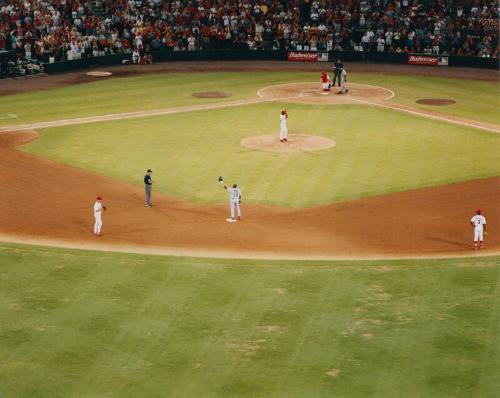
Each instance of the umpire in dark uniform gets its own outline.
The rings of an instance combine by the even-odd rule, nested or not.
[[[145,206],[148,207],[152,207],[151,198],[151,187],[153,182],[151,176],[152,170],[148,169],[144,177],[145,191]]]
[[[341,73],[343,68],[343,64],[339,58],[335,63],[334,68],[334,76],[332,86],[335,86],[337,80],[338,83],[337,84],[339,88],[341,85]]]

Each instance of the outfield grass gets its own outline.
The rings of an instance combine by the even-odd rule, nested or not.
[[[94,82],[63,87],[54,89],[0,97],[0,117],[6,114],[14,114],[19,117],[12,119],[0,119],[0,126],[19,124],[29,122],[44,121],[143,110],[147,110],[213,102],[221,102],[247,98],[255,98],[258,89],[273,84],[302,81],[319,81],[319,73],[291,72],[204,72],[188,74],[180,73],[162,74],[100,80]],[[436,108],[415,104],[415,100],[422,98],[450,98],[456,100],[458,104],[437,108],[442,112],[500,124],[500,89],[497,83],[480,81],[394,75],[384,75],[369,73],[353,73],[349,75],[349,82],[367,83],[386,87],[395,91],[397,95],[391,101],[437,110]],[[192,93],[201,91],[222,91],[231,93],[233,97],[214,99],[202,99],[191,97]]]
[[[237,182],[242,186],[245,202],[293,207],[303,207],[479,178],[500,175],[500,165],[497,160],[500,152],[500,137],[496,134],[420,118],[394,111],[359,105],[327,106],[274,103],[205,111],[200,111],[156,117],[56,128],[43,130],[40,139],[24,147],[25,151],[110,176],[142,186],[143,171],[150,167],[154,170],[155,190],[196,202],[223,202],[227,198],[215,180],[222,174],[228,182]],[[247,150],[239,146],[240,140],[247,136],[278,133],[279,126],[277,116],[284,105],[290,110],[289,128],[291,132],[313,134],[330,137],[338,143],[335,149],[313,153],[278,154]]]
[[[500,388],[500,257],[424,261],[292,262],[206,259],[117,254],[0,244],[0,396],[5,397],[29,398],[44,397],[262,397],[496,397]]]

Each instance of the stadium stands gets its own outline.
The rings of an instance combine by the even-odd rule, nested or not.
[[[0,50],[14,50],[19,56],[50,62],[125,53],[132,53],[135,48],[143,55],[155,50],[176,51],[190,51],[202,49],[281,49],[321,51],[399,52],[498,58],[498,25],[499,3],[494,0],[466,0],[459,2],[448,0],[340,0],[218,0],[179,0],[175,1],[149,0],[4,0],[0,2]]]

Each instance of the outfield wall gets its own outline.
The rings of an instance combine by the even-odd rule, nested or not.
[[[261,50],[201,50],[199,51],[157,51],[153,52],[153,62],[183,61],[200,61],[217,60],[222,61],[229,60],[276,60],[282,61],[287,60],[287,51]],[[120,65],[125,60],[131,60],[131,54],[119,54],[113,55],[47,64],[45,70],[49,73],[54,73],[100,66]],[[375,63],[408,64],[408,55],[404,53],[369,53],[349,51],[343,51],[341,52],[328,52],[328,60],[331,62],[339,58],[347,62],[364,62]],[[458,57],[450,56],[448,58],[449,66],[472,67],[491,69],[499,69],[499,60],[490,58],[464,57]]]

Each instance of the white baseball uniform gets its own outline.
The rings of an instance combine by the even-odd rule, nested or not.
[[[474,224],[474,242],[480,241],[481,243],[483,240],[483,234],[484,228],[482,227],[486,224],[486,220],[484,216],[480,215],[476,215],[472,217],[470,221]]]
[[[287,139],[288,134],[287,123],[287,119],[286,115],[281,114],[280,117],[280,140],[285,139]]]
[[[101,233],[102,223],[102,217],[103,207],[101,202],[97,200],[94,204],[93,208],[95,221],[94,228],[94,234],[98,235]]]
[[[241,195],[241,189],[237,188],[228,187],[226,188],[229,193],[230,197],[230,205],[231,219],[235,219],[235,210],[238,217],[241,217],[240,203]]]
[[[342,69],[340,79],[340,91],[341,93],[345,93],[347,89],[346,88],[347,74],[345,69]]]

